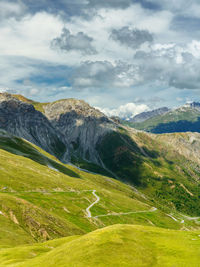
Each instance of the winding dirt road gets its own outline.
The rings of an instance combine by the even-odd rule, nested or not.
[[[154,212],[158,209],[154,207],[153,207],[149,210],[144,211],[140,211],[124,212],[126,213],[121,212],[119,213],[105,214],[94,216],[92,216],[90,209],[96,204],[100,201],[100,197],[96,194],[96,190],[93,190],[92,193],[96,198],[96,200],[87,208],[86,209],[87,217],[90,218],[96,218],[108,216],[116,216],[125,215],[137,213],[143,213]]]
[[[92,217],[90,210],[92,207],[100,201],[100,197],[96,194],[96,190],[93,190],[92,193],[96,198],[96,200],[86,209],[87,217],[90,218]]]

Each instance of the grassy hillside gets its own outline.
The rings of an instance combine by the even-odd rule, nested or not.
[[[1,131],[0,136],[0,259],[0,266],[47,266],[137,266],[171,266],[172,262],[176,266],[196,266],[199,256],[199,232],[191,231],[200,228],[200,217],[190,217],[198,214],[198,184],[195,180],[197,173],[192,177],[186,174],[187,167],[194,171],[190,161],[181,154],[176,154],[171,146],[156,137],[142,133],[121,129],[120,143],[118,137],[114,143],[109,143],[110,162],[114,165],[107,166],[111,169],[119,164],[124,172],[124,181],[133,174],[138,176],[137,188],[112,178],[80,170],[70,165],[63,164],[43,150],[22,139],[17,138]],[[123,147],[125,141],[127,147],[125,151]],[[112,156],[117,163],[111,161]],[[183,205],[179,207],[176,201]],[[88,215],[88,208],[92,216]],[[180,169],[176,170],[178,163]],[[173,167],[172,160],[176,163]],[[178,161],[174,161],[179,155]]]
[[[4,249],[0,251],[0,262],[1,266],[32,267],[49,266],[47,267],[77,266],[81,267],[106,266],[118,266],[122,267],[143,266],[199,266],[200,248],[200,232],[173,231],[152,227],[128,225],[115,225],[95,231],[86,235],[70,237],[58,240],[55,240],[40,244],[29,246],[16,247],[15,249]]]
[[[47,153],[25,141],[11,136],[6,136],[0,136],[0,170],[1,174],[0,185],[0,246],[4,247],[13,245],[43,241],[60,237],[84,234],[99,228],[118,223],[131,224],[153,225],[166,228],[179,229],[185,227],[189,229],[192,227],[198,228],[198,219],[194,220],[186,219],[174,209],[173,214],[176,218],[176,220],[169,216],[172,211],[166,206],[159,205],[151,198],[146,197],[131,186],[122,183],[114,179],[91,173],[81,171],[72,166],[63,164]],[[89,218],[86,211],[87,207],[96,200],[93,194],[94,189],[101,200],[91,208],[92,217]],[[10,142],[8,147],[8,138]]]
[[[159,205],[166,206],[174,210],[196,216],[199,216],[200,204],[199,198],[200,194],[200,185],[199,180],[200,170],[198,167],[199,162],[197,161],[195,156],[188,155],[188,153],[182,153],[177,150],[178,142],[171,146],[165,141],[158,137],[141,132],[137,132],[128,128],[120,132],[116,132],[107,134],[98,145],[98,149],[101,157],[106,167],[114,173],[121,181],[134,185]],[[184,140],[187,144],[187,139]],[[188,148],[190,145],[188,142]]]

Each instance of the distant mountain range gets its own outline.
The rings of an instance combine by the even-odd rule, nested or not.
[[[200,103],[196,102],[186,104],[185,105],[175,109],[160,108],[149,112],[145,112],[137,115],[131,120],[127,122],[127,121],[122,123],[125,124],[136,129],[142,130],[158,134],[164,133],[183,132],[200,132]]]
[[[145,112],[141,112],[143,113],[138,114],[129,120],[129,122],[138,123],[144,122],[145,121],[156,116],[162,115],[170,111],[170,109],[166,107],[164,107],[162,108],[156,109],[151,111]]]

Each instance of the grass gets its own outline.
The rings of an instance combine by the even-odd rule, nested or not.
[[[0,220],[1,230],[0,247],[4,247],[19,244],[26,244],[39,242],[67,236],[80,235],[90,232],[103,227],[120,223],[126,224],[147,225],[152,225],[165,228],[180,229],[184,226],[181,223],[182,218],[175,221],[167,215],[172,210],[163,205],[164,202],[155,202],[152,196],[154,191],[147,192],[151,198],[145,198],[131,186],[123,183],[115,179],[100,175],[82,171],[72,166],[63,164],[52,156],[33,145],[21,139],[12,139],[9,143],[4,139],[0,138],[0,206]],[[91,192],[94,188],[101,200],[91,210],[93,216],[104,215],[110,215],[97,218],[87,218],[85,210],[95,199]],[[198,222],[185,219],[184,227],[190,228],[198,227]],[[148,211],[154,206],[160,209],[152,213]]]
[[[114,225],[90,233],[82,236],[76,236],[50,241],[40,244],[28,246],[22,246],[14,248],[0,250],[0,262],[1,266],[32,267],[48,266],[49,267],[58,266],[56,267],[69,266],[89,267],[98,266],[118,266],[122,267],[145,266],[183,266],[194,267],[199,266],[200,248],[200,242],[199,231],[179,231],[169,230],[153,227],[130,225]]]
[[[22,95],[16,94],[12,94],[12,96],[19,100],[23,102],[25,102],[34,106],[35,109],[43,113],[44,113],[44,109],[45,105],[49,104],[47,103],[43,103],[37,102],[27,98]]]
[[[196,167],[199,162],[191,154],[185,153],[180,154],[177,148],[178,142],[174,146],[167,143],[165,139],[149,135],[143,132],[133,132],[127,129],[127,131],[122,133],[120,132],[110,133],[105,136],[97,148],[106,167],[114,173],[115,173],[119,180],[135,186],[153,201],[155,201],[155,205],[170,210],[182,212],[194,216],[199,216],[200,204],[199,198],[200,194],[199,187],[199,174]],[[188,142],[187,135],[184,140],[183,144]],[[175,134],[173,138],[178,138],[179,134]]]
[[[192,171],[192,167],[187,167],[188,159],[176,153],[161,140],[152,138],[144,133],[132,135],[123,130],[120,140],[115,139],[116,143],[110,144],[109,151],[114,154],[114,158],[121,167],[121,172],[125,172],[129,167],[137,169],[137,165],[133,165],[132,161],[139,159],[140,165],[138,173],[141,183],[137,185],[140,191],[135,190],[132,186],[115,179],[101,175],[82,171],[73,166],[64,164],[51,155],[34,145],[24,140],[10,136],[5,133],[0,138],[0,266],[11,266],[15,267],[32,266],[80,266],[174,266],[195,266],[199,255],[199,232],[191,231],[193,229],[199,229],[200,220],[191,220],[180,213],[191,214],[198,212],[198,188],[192,178],[188,176],[187,172]],[[87,218],[85,210],[96,199],[92,193],[94,189],[100,198],[99,202],[91,208],[92,218]],[[181,182],[195,196],[191,197],[180,184]],[[126,144],[127,149],[123,155],[123,150],[117,148]],[[176,185],[175,192],[171,190],[171,182]],[[176,200],[185,205],[179,208]],[[152,207],[158,207],[156,211],[150,212]],[[115,166],[115,162],[110,161],[110,167]],[[125,162],[127,154],[130,160]],[[144,155],[141,151],[141,147],[145,151]],[[106,215],[101,217],[93,218],[100,215]],[[189,231],[179,231],[184,229]]]

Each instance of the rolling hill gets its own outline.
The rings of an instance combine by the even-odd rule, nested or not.
[[[198,266],[200,254],[200,231],[194,232],[178,231],[162,229],[154,227],[126,225],[114,225],[90,233],[82,236],[77,236],[69,237],[29,246],[23,246],[14,248],[0,250],[0,262],[1,266],[32,267],[39,266],[51,267],[74,266],[86,267],[99,266],[117,266],[121,267],[144,266]]]

